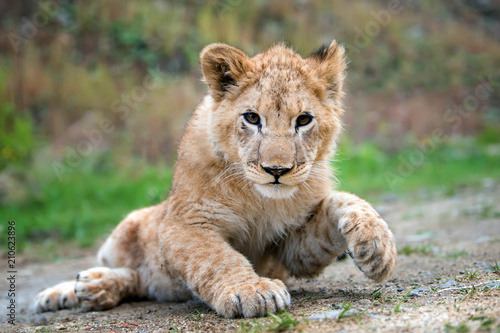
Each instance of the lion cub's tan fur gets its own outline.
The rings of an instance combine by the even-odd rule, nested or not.
[[[332,191],[331,174],[328,160],[334,151],[337,137],[341,131],[342,93],[345,65],[343,48],[335,42],[305,59],[283,45],[278,45],[263,53],[250,58],[240,50],[224,44],[211,44],[203,50],[200,57],[204,80],[209,87],[209,93],[193,114],[180,146],[169,199],[159,205],[133,212],[116,228],[99,251],[98,258],[100,266],[80,273],[74,283],[64,283],[41,292],[35,300],[38,312],[79,305],[85,310],[98,310],[113,307],[125,297],[136,296],[165,301],[185,300],[197,295],[221,315],[228,317],[242,316],[246,317],[259,316],[282,309],[290,303],[290,297],[282,280],[288,276],[305,277],[317,275],[338,256],[347,251],[367,276],[378,281],[388,277],[396,265],[396,252],[392,234],[383,220],[368,203],[351,194]]]

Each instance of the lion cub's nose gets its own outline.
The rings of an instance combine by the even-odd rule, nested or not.
[[[266,167],[262,165],[261,164],[262,169],[267,173],[276,177],[279,177],[289,172],[293,168],[281,167]]]

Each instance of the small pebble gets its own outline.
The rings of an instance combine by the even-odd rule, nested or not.
[[[373,303],[369,300],[365,299],[362,299],[357,302],[360,305],[367,306],[372,304]]]
[[[440,284],[440,287],[443,288],[449,288],[457,285],[457,282],[455,280],[451,279],[449,280],[444,283]]]
[[[413,289],[409,294],[410,297],[421,297],[423,293],[431,289],[428,287],[423,287],[421,288]]]

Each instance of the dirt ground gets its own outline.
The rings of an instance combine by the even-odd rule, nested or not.
[[[482,188],[462,189],[452,197],[423,194],[412,199],[399,199],[376,207],[387,220],[396,237],[399,253],[398,269],[390,280],[380,284],[372,282],[363,276],[349,259],[333,263],[316,279],[290,281],[289,286],[293,302],[288,311],[275,317],[230,320],[221,318],[202,303],[160,303],[140,301],[122,304],[111,311],[80,313],[76,310],[66,310],[53,313],[35,314],[30,308],[34,296],[42,289],[64,280],[73,279],[78,271],[93,266],[94,258],[86,250],[74,258],[52,263],[34,263],[26,258],[21,262],[17,282],[17,315],[15,327],[6,323],[5,314],[1,315],[0,332],[184,332],[237,331],[241,332],[290,330],[310,332],[355,332],[359,331],[382,332],[500,332],[500,268],[494,264],[500,260],[500,184],[487,180]],[[0,296],[3,312],[7,303],[6,293],[2,292]],[[7,290],[7,281],[4,277],[0,281],[0,290]]]

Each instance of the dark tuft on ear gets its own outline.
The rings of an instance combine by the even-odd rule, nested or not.
[[[319,48],[311,53],[308,58],[315,58],[320,61],[323,61],[328,55],[329,46],[325,44]]]
[[[209,86],[211,94],[215,101],[220,101],[229,93],[235,93],[237,87],[244,83],[245,79],[251,71],[253,66],[249,57],[240,50],[226,44],[216,43],[208,46],[204,48],[200,55],[201,67],[205,83]]]
[[[312,73],[319,82],[322,88],[316,92],[318,95],[338,101],[342,98],[343,94],[342,88],[345,75],[346,64],[345,55],[344,57],[345,51],[343,47],[334,40],[329,46],[323,46],[311,54],[306,60],[311,69]]]

